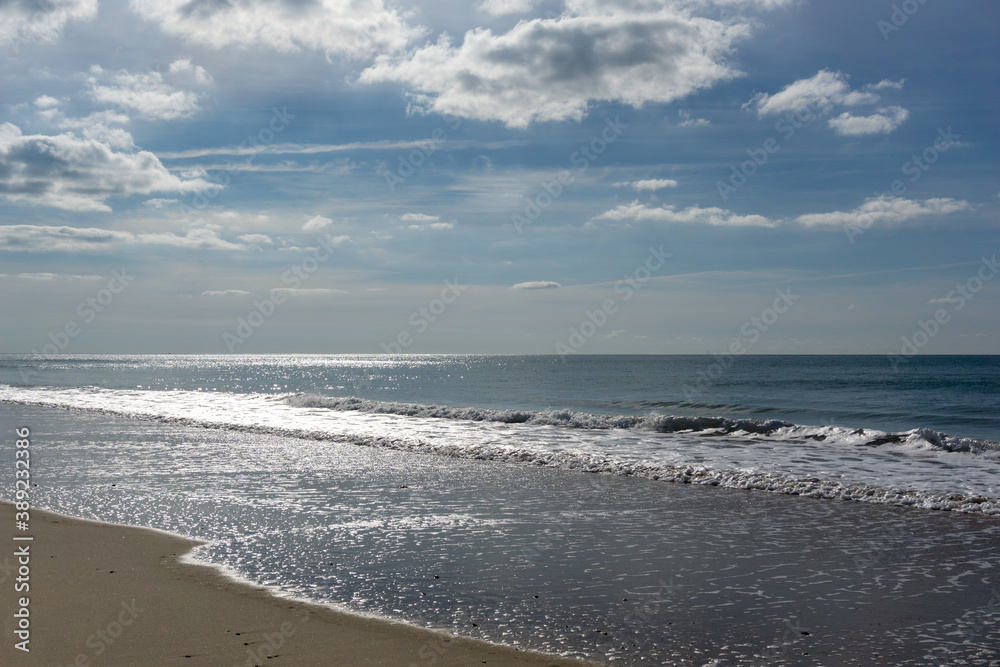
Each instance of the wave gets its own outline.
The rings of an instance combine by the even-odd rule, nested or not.
[[[365,411],[376,414],[550,426],[583,429],[645,429],[661,433],[685,433],[708,437],[728,434],[751,447],[758,440],[844,442],[872,447],[898,445],[943,451],[965,451],[997,444],[951,437],[923,428],[901,434],[845,429],[833,426],[815,427],[797,426],[784,421],[650,415],[642,418],[558,411],[496,410],[377,402],[354,398],[332,398],[306,394],[282,395],[104,390],[98,388],[54,391],[18,390],[0,384],[0,403],[48,407],[149,421],[186,427],[209,428],[263,435],[323,441],[455,458],[549,467],[588,473],[601,473],[669,482],[752,490],[825,499],[849,500],[898,506],[1000,516],[1000,497],[956,490],[891,488],[874,483],[855,483],[800,473],[779,473],[742,469],[621,459],[612,453],[518,447],[516,438],[487,444],[477,439],[458,442],[440,438],[388,435],[353,430],[336,432],[337,420],[316,428],[294,426],[294,415],[279,413],[269,415],[271,423],[257,421],[268,405],[280,404],[287,410]],[[196,417],[198,410],[211,404],[213,408]],[[161,399],[174,406],[167,409]]]
[[[427,418],[587,429],[632,429],[658,433],[685,433],[705,436],[740,435],[755,435],[779,438],[788,441],[820,441],[870,447],[899,445],[907,448],[967,453],[1000,458],[1000,443],[980,439],[957,437],[921,427],[900,434],[861,428],[852,429],[834,426],[804,426],[776,419],[732,418],[651,414],[642,416],[597,414],[567,410],[529,410],[458,407],[377,401],[353,397],[330,397],[300,392],[280,399],[292,407],[322,409]]]

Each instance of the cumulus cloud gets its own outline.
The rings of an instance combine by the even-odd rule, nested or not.
[[[192,65],[188,59],[176,61],[170,65],[166,75],[157,71],[135,74],[124,70],[111,74],[96,66],[91,68],[91,76],[88,80],[92,99],[98,103],[114,105],[134,111],[144,118],[156,120],[172,120],[193,116],[199,109],[199,95],[189,90],[178,89],[177,85],[204,86],[212,82],[211,76],[201,67]]]
[[[828,120],[829,126],[834,129],[837,134],[845,136],[855,136],[877,134],[887,134],[892,132],[908,118],[910,112],[898,106],[878,109],[876,114],[865,116],[855,116],[846,111],[837,117]]]
[[[615,183],[615,187],[630,187],[637,191],[654,191],[667,188],[677,188],[678,182],[672,179],[647,179],[630,182],[623,182]]]
[[[738,215],[728,210],[715,207],[704,208],[694,207],[678,210],[672,206],[652,207],[635,201],[629,204],[622,205],[598,215],[595,219],[647,221],[669,224],[691,224],[736,227],[774,227],[778,222],[759,215]]]
[[[973,209],[969,202],[947,198],[935,198],[919,201],[890,196],[870,197],[863,204],[851,211],[801,215],[797,218],[797,222],[808,227],[829,226],[861,226],[865,228],[873,224],[896,225],[921,217],[940,216]]]
[[[200,192],[220,187],[201,178],[182,178],[169,173],[156,156],[148,151],[128,152],[116,151],[111,145],[91,138],[82,138],[70,133],[55,135],[23,135],[19,127],[4,122],[0,127],[0,196],[12,201],[51,206],[68,210],[87,211],[111,211],[105,199],[133,195],[148,195],[154,192]]]
[[[86,21],[94,18],[97,12],[98,0],[1,0],[0,5],[0,44],[7,42],[43,42],[57,39],[65,25],[71,21]]]
[[[333,247],[338,247],[352,242],[351,236],[346,235],[340,235],[336,236],[328,236],[326,240],[327,240],[327,244]]]
[[[60,105],[60,101],[48,95],[42,95],[34,100],[34,105],[42,109],[46,109],[56,107]]]
[[[790,112],[823,109],[836,105],[844,105],[851,106],[861,104],[878,102],[880,96],[870,91],[852,91],[847,81],[847,76],[840,72],[832,72],[828,70],[822,70],[812,77],[795,81],[776,94],[760,93],[748,105],[755,106],[760,116]]]
[[[883,80],[876,84],[869,86],[871,90],[883,90],[887,89],[896,90],[902,90],[905,83],[905,78],[897,81]]]
[[[317,231],[325,228],[329,226],[333,223],[332,219],[320,215],[316,215],[303,224],[302,230],[307,231]]]
[[[557,289],[561,287],[560,283],[548,281],[529,281],[516,284],[512,286],[512,289],[529,290],[538,290]]]
[[[134,149],[134,141],[132,135],[122,127],[130,122],[129,116],[116,110],[102,110],[80,118],[67,117],[60,107],[60,101],[44,94],[33,102],[38,109],[37,117],[55,128],[73,131],[87,139],[92,139],[119,149]]]
[[[157,24],[167,32],[195,42],[217,48],[233,46],[262,46],[284,52],[315,49],[324,52],[329,56],[366,57],[376,53],[394,52],[403,48],[414,38],[424,33],[422,28],[410,26],[396,10],[388,8],[383,0],[131,0],[131,6],[142,17]]]
[[[84,138],[106,144],[117,149],[130,150],[135,148],[134,140],[130,132],[119,126],[129,123],[129,116],[110,110],[106,110],[92,113],[82,118],[66,118],[57,109],[53,109],[50,119],[59,129],[74,130]]]
[[[679,126],[684,127],[702,127],[711,124],[709,120],[702,118],[692,118],[689,112],[681,110],[677,113],[680,119]]]
[[[887,80],[865,86],[859,90],[851,89],[846,74],[822,70],[812,77],[796,81],[774,94],[760,93],[744,106],[755,107],[759,116],[786,113],[826,114],[836,107],[867,105],[880,103],[881,95],[874,91],[903,89],[904,80],[895,82]],[[844,112],[837,117],[828,120],[828,124],[838,135],[851,136],[890,133],[906,120],[910,113],[898,105],[876,109],[876,113],[865,116]]]
[[[9,251],[34,252],[108,253],[126,246],[159,246],[207,250],[246,250],[245,245],[224,240],[218,236],[217,230],[211,227],[192,228],[184,234],[172,232],[137,233],[97,228],[82,228],[63,226],[9,225],[0,227],[0,246]]]
[[[168,67],[168,72],[178,81],[186,81],[192,85],[206,86],[212,84],[214,81],[210,74],[203,68],[192,63],[190,59],[184,58],[172,62]]]
[[[459,46],[445,36],[404,56],[383,55],[359,77],[364,83],[397,82],[412,87],[411,109],[424,113],[440,113],[475,119],[500,121],[509,126],[522,128],[539,121],[581,120],[593,102],[612,101],[639,107],[647,103],[667,103],[739,74],[724,60],[737,40],[749,34],[748,24],[723,24],[659,2],[600,3],[590,0],[568,0],[563,16],[522,21],[504,35],[480,28],[467,32]]]

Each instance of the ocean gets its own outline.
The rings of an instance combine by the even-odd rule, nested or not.
[[[1000,357],[917,356],[895,364],[883,356],[569,356],[447,355],[5,355],[0,358],[0,412],[9,463],[0,474],[7,498],[13,498],[13,429],[27,426],[32,432],[33,505],[76,516],[157,528],[211,541],[192,557],[284,594],[497,642],[623,664],[782,665],[882,664],[1000,664]]]

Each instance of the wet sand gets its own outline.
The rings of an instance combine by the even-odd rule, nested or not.
[[[214,568],[180,562],[180,556],[199,543],[164,532],[76,519],[32,509],[28,532],[16,531],[12,504],[0,502],[0,523],[5,546],[0,563],[4,623],[0,665],[212,665],[390,665],[404,667],[454,665],[583,665],[587,663],[502,647],[471,639],[457,638],[399,623],[344,613],[331,608],[274,597],[266,589],[232,581]],[[28,597],[29,653],[16,648],[20,596]],[[27,546],[30,592],[16,592],[19,564],[15,552]],[[14,541],[15,536],[31,536],[33,540]]]

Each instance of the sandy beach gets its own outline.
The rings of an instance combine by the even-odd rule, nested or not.
[[[438,665],[583,665],[587,663],[502,647],[470,639],[460,639],[406,625],[342,613],[332,609],[274,597],[264,589],[231,581],[213,568],[182,563],[179,558],[198,543],[163,532],[76,519],[40,510],[31,510],[30,530],[22,534],[14,529],[14,506],[0,503],[5,549],[0,565],[3,590],[3,643],[0,649],[0,665],[215,665],[394,665],[404,667]],[[29,653],[15,648],[20,596],[29,598]],[[17,551],[28,546],[28,577],[19,576]],[[26,578],[31,591],[15,593],[18,578]],[[14,541],[15,533],[33,540]]]

